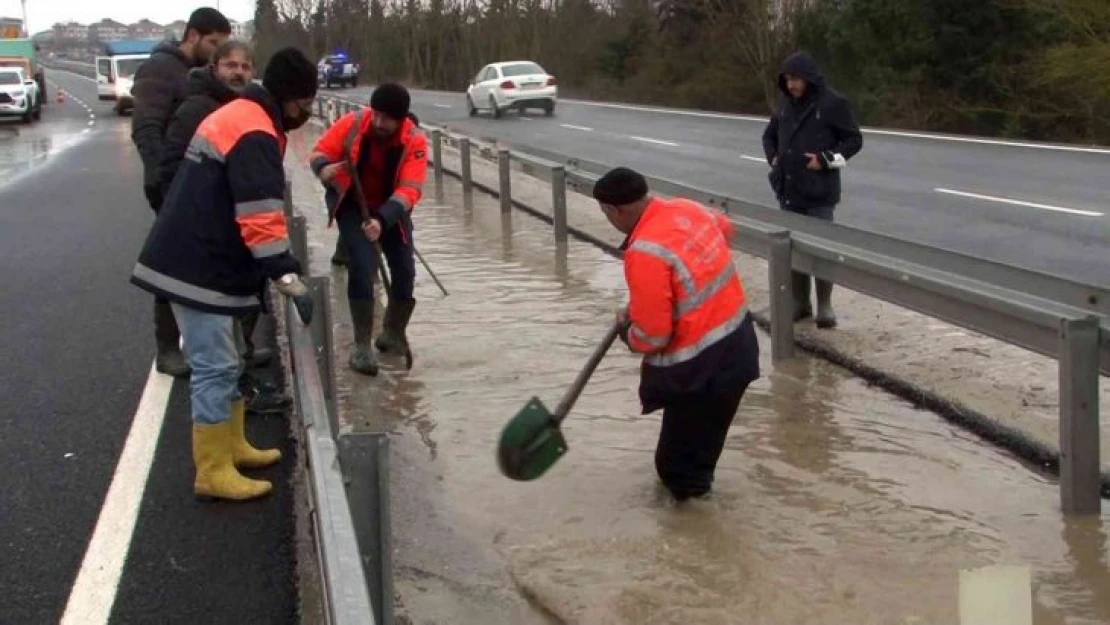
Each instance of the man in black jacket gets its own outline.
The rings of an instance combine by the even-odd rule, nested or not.
[[[200,8],[193,12],[187,24],[183,42],[166,41],[156,46],[149,59],[141,64],[135,76],[132,92],[135,103],[132,115],[132,139],[142,159],[144,173],[143,190],[152,209],[156,212],[160,209],[163,199],[158,180],[158,166],[167,127],[174,112],[187,96],[187,73],[190,68],[206,66],[214,50],[230,36],[231,28],[227,18],[217,10],[210,8]],[[154,311],[155,335],[157,348],[156,369],[160,372],[176,376],[188,375],[190,370],[178,345],[180,336],[170,305],[164,298],[156,297]]]
[[[813,58],[807,52],[798,52],[785,59],[778,81],[782,95],[762,138],[766,158],[772,169],[769,175],[771,185],[783,210],[831,221],[835,207],[841,200],[840,171],[862,147],[862,136],[854,118],[847,98],[827,85]],[[793,272],[792,287],[795,303],[794,319],[799,320],[812,316],[809,275]],[[816,323],[819,328],[834,328],[837,322],[831,303],[832,282],[816,280],[818,311]]]

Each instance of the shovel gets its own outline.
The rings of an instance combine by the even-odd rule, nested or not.
[[[529,481],[540,477],[566,453],[568,446],[559,426],[567,416],[600,362],[623,329],[621,322],[615,320],[571,386],[564,395],[553,413],[535,396],[506,425],[501,434],[497,454],[501,472],[512,480]]]

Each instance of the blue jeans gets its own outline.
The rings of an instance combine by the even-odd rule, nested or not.
[[[191,368],[190,389],[193,419],[200,424],[219,424],[230,418],[232,403],[242,397],[238,387],[238,381],[244,367],[235,338],[236,317],[203,312],[172,302],[172,308],[184,342],[184,352]]]
[[[361,215],[357,209],[342,207],[336,216],[341,238],[348,251],[348,299],[353,300],[373,300],[373,280],[378,268],[372,244],[363,232],[361,225]],[[402,228],[408,227],[400,222],[383,232],[379,240],[389,271],[392,298],[403,300],[412,299],[415,274],[415,258],[412,243],[412,231],[407,231],[402,237]]]

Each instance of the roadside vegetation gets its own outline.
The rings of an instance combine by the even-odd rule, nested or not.
[[[319,54],[342,48],[361,64],[365,82],[399,78],[411,85],[462,92],[473,74],[488,61],[534,59],[559,79],[562,95],[760,114],[768,113],[776,95],[774,80],[783,57],[797,48],[811,51],[833,85],[851,97],[862,124],[1058,141],[1110,144],[1110,1],[1094,0],[600,0],[259,0],[255,25],[260,59],[280,45],[293,43]]]

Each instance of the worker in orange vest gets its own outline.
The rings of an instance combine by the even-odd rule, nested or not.
[[[655,454],[656,469],[661,480],[678,501],[707,494],[729,429],[747,386],[760,377],[758,344],[740,278],[735,271],[728,242],[733,229],[727,217],[688,199],[662,199],[651,196],[644,176],[623,166],[607,173],[596,183],[592,193],[612,225],[628,237],[621,247],[630,304],[616,313],[626,328],[621,337],[633,352],[644,354],[639,392],[644,415],[663,408],[662,426]]]

